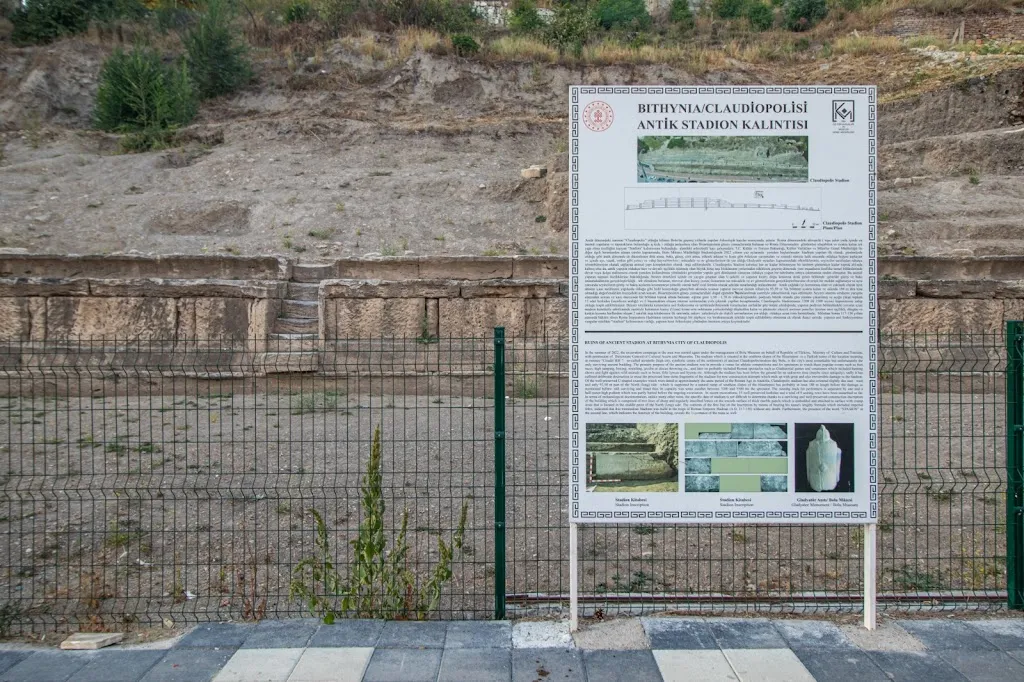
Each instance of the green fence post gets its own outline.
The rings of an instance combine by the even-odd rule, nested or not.
[[[506,434],[505,413],[505,329],[501,327],[494,327],[494,468],[495,472],[494,487],[494,541],[495,545],[494,596],[494,619],[499,620],[505,619],[506,580],[506,532],[505,525],[506,517],[505,482]]]
[[[1007,324],[1006,339],[1007,354],[1006,375],[1007,454],[1007,577],[1008,609],[1024,609],[1024,517],[1024,428],[1024,356],[1024,322],[1010,320]]]

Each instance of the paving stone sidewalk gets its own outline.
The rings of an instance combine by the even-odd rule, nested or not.
[[[876,632],[819,621],[714,618],[647,618],[614,620],[587,625],[573,638],[566,622],[393,622],[353,619],[328,626],[311,620],[265,621],[258,624],[201,624],[163,650],[115,647],[99,651],[61,651],[12,647],[0,648],[0,680],[14,682],[136,682],[262,681],[401,682],[616,682],[717,680],[774,682],[907,680],[932,682],[1024,680],[1024,619],[974,620],[935,619],[885,622]]]

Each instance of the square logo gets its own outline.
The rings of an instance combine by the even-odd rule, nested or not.
[[[853,124],[855,119],[854,113],[855,109],[853,100],[833,100],[832,105],[832,119],[833,123],[842,124]]]

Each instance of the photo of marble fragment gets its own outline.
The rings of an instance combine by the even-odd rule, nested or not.
[[[788,492],[789,479],[788,424],[716,423],[691,423],[684,425],[684,491],[688,493],[725,493]]]
[[[656,493],[679,491],[679,425],[674,423],[592,423],[586,425],[586,488],[588,492],[609,492],[616,493],[633,492]]]
[[[795,471],[796,492],[830,494],[854,492],[854,425],[850,423],[799,423],[794,425]]]
[[[808,181],[809,138],[805,136],[640,136],[637,141],[637,180],[641,183],[771,182],[795,182],[804,183]]]

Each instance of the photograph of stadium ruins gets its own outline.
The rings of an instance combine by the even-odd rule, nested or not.
[[[637,139],[637,180],[642,183],[753,182],[806,182],[808,177],[808,136],[644,136]]]
[[[678,472],[679,454],[678,424],[666,423],[591,423],[586,426],[587,490],[594,492],[679,492]]]

